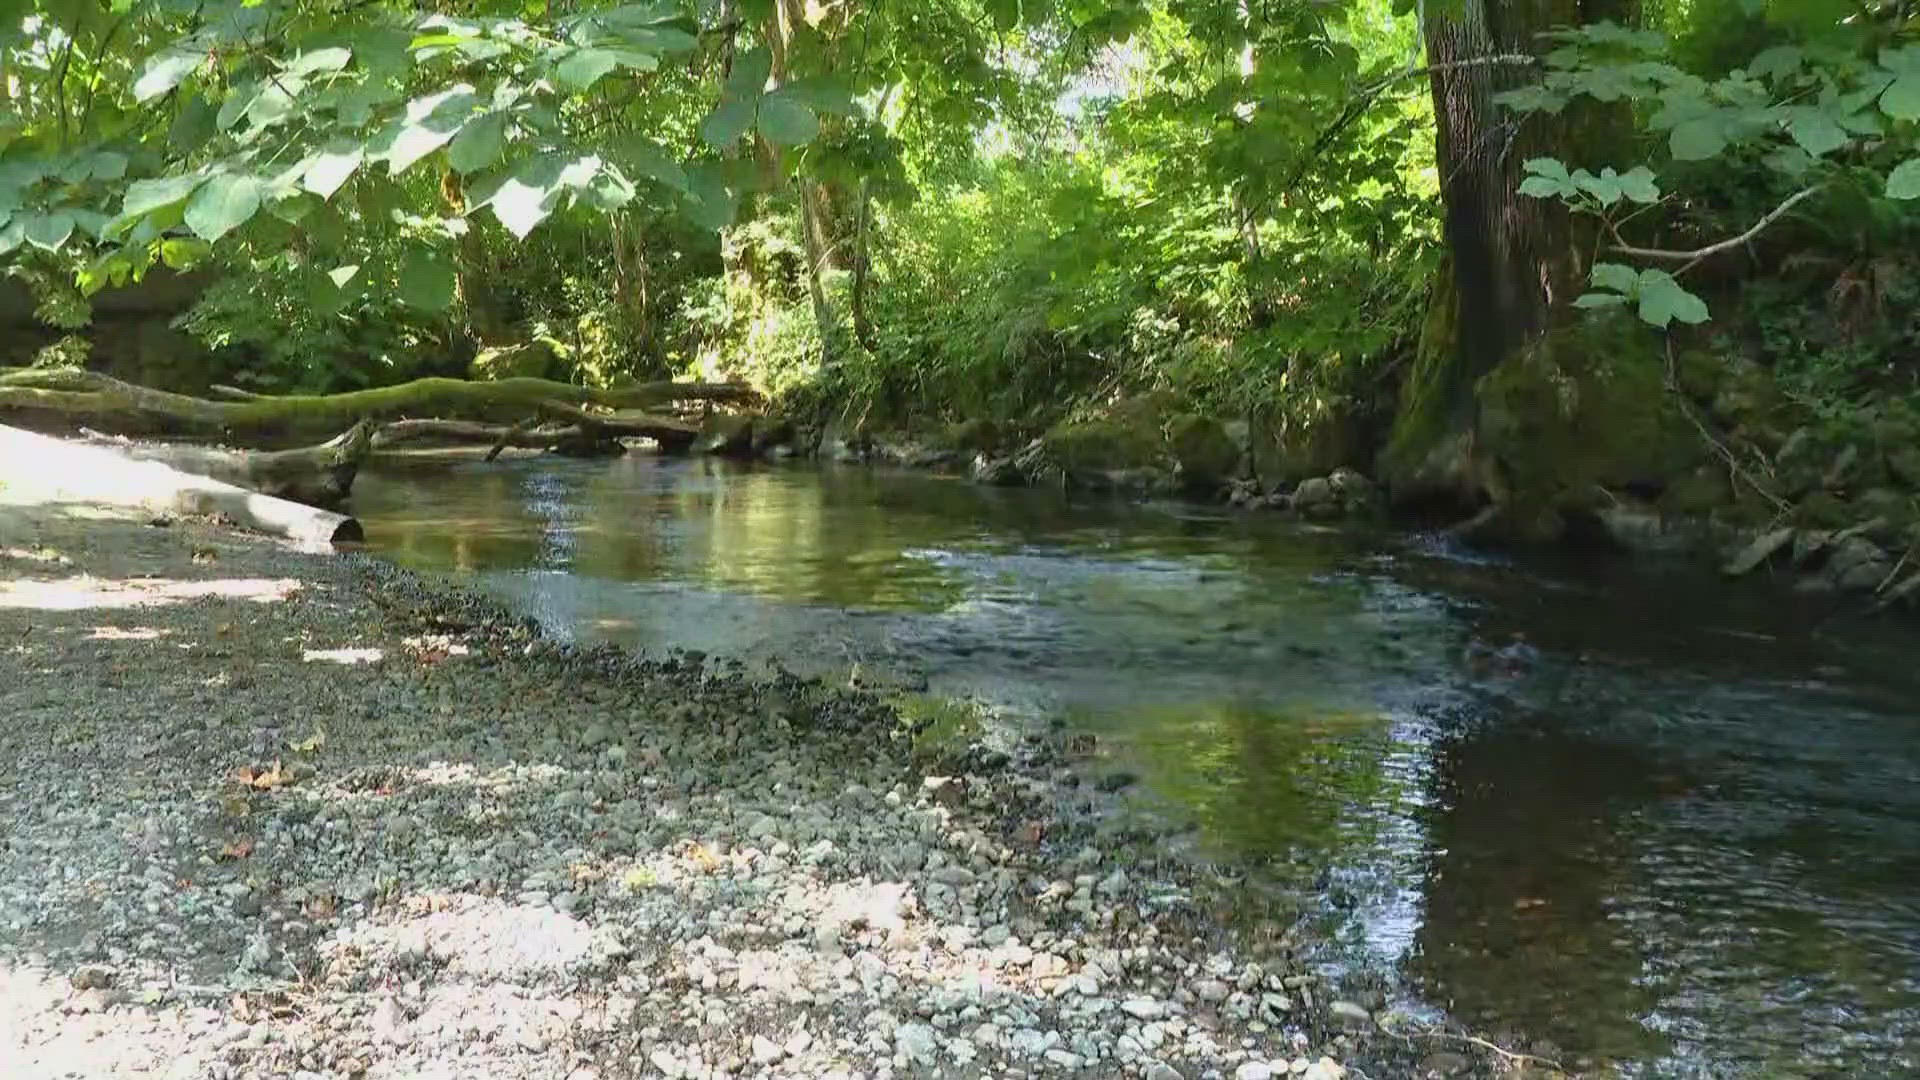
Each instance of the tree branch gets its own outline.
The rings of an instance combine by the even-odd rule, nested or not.
[[[1740,246],[1750,241],[1762,231],[1776,222],[1800,202],[1823,190],[1825,185],[1815,185],[1790,196],[1746,231],[1738,235],[1698,249],[1688,251],[1642,248],[1621,244],[1614,245],[1608,249],[1616,253],[1642,258],[1688,263],[1692,263]]]

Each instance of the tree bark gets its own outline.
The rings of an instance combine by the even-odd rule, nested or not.
[[[98,373],[73,369],[0,369],[0,415],[30,418],[53,424],[82,425],[119,434],[166,434],[216,438],[253,447],[283,445],[340,431],[361,420],[383,420],[407,417],[511,422],[553,403],[565,406],[593,405],[618,410],[635,410],[674,401],[695,400],[742,403],[758,401],[758,394],[746,385],[666,382],[603,390],[532,378],[511,378],[486,383],[433,377],[388,387],[324,396],[278,396],[239,401],[211,401],[128,384]],[[665,418],[620,412],[604,422],[625,424],[634,434],[661,435],[663,443],[676,439],[685,426]]]
[[[128,507],[155,514],[213,515],[223,517],[242,527],[320,547],[364,539],[360,524],[349,516],[266,495],[154,461],[137,460],[115,449],[72,442],[0,425],[0,486],[7,487],[10,497],[50,502],[76,502]]]
[[[851,316],[855,337],[861,347],[870,353],[878,353],[878,341],[867,303],[867,295],[871,269],[871,178],[861,177],[858,189],[850,302]]]
[[[336,507],[346,499],[360,467],[374,447],[374,424],[363,420],[338,437],[316,446],[282,451],[253,451],[180,444],[134,443],[123,438],[92,435],[88,444],[111,450],[134,460],[159,462],[185,472],[196,474],[271,496],[318,507]]]
[[[837,352],[839,324],[825,289],[823,274],[827,268],[831,246],[826,236],[824,196],[817,183],[804,176],[796,176],[790,182],[798,200],[804,252],[807,260],[806,283],[820,338],[824,360],[831,360]],[[798,0],[774,0],[768,38],[772,76],[776,82],[785,82],[787,70],[787,50],[793,34],[793,25],[800,17]],[[760,139],[763,150],[771,162],[773,148]]]

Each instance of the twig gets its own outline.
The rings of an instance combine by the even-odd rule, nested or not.
[[[1816,185],[1793,194],[1744,233],[1692,251],[1677,251],[1635,247],[1627,245],[1616,245],[1608,249],[1621,254],[1644,258],[1687,263],[1693,263],[1719,253],[1745,244],[1784,215],[1800,202],[1823,190],[1825,185]]]
[[[1434,1030],[1408,1033],[1408,1037],[1436,1039],[1451,1039],[1477,1046],[1497,1054],[1505,1061],[1518,1065],[1538,1063],[1563,1073],[1570,1071],[1565,1066],[1552,1059],[1508,1050],[1480,1037]]]
[[[1771,503],[1782,516],[1791,510],[1791,506],[1754,478],[1752,474],[1742,466],[1736,457],[1707,427],[1690,408],[1684,392],[1679,386],[1674,369],[1675,365],[1671,340],[1667,344],[1668,371],[1666,385],[1681,412],[1695,427],[1701,436],[1723,459],[1734,476],[1744,481],[1756,492]]]

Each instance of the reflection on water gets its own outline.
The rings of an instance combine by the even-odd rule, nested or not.
[[[1685,570],[1570,556],[1522,565],[1471,557],[1414,538],[1368,537],[1178,507],[1069,502],[1053,493],[984,489],[927,476],[761,469],[639,457],[607,462],[525,461],[411,468],[384,464],[362,480],[354,501],[375,546],[404,564],[469,574],[565,634],[724,653],[842,675],[855,663],[938,694],[983,696],[1018,717],[1065,716],[1195,819],[1212,848],[1246,867],[1289,870],[1257,880],[1316,881],[1361,959],[1395,967],[1418,996],[1479,1025],[1552,1041],[1564,1055],[1618,1058],[1634,1076],[1920,1075],[1920,675],[1909,630],[1829,618],[1782,593],[1728,587]]]

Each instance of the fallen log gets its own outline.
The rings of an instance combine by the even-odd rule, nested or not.
[[[317,446],[280,451],[252,451],[181,444],[132,442],[123,437],[84,432],[91,442],[137,460],[157,461],[185,472],[202,475],[260,493],[320,507],[336,507],[346,499],[360,467],[374,447],[375,424],[363,420],[339,436]]]
[[[331,395],[256,396],[242,400],[216,401],[151,389],[81,369],[0,369],[0,414],[130,435],[183,435],[214,438],[251,447],[282,445],[336,433],[363,419],[429,418],[510,423],[548,403],[634,411],[675,401],[749,402],[759,400],[752,388],[736,384],[660,382],[601,390],[532,377],[483,382],[430,377],[392,386]],[[680,425],[657,416],[644,421],[627,416],[635,434],[657,437],[643,428],[657,421],[669,442]]]
[[[548,424],[537,426],[480,423],[461,420],[418,419],[398,420],[382,425],[373,436],[373,449],[384,450],[411,444],[440,445],[482,445],[570,453],[597,440],[624,437],[642,437],[654,440],[666,451],[677,452],[686,449],[697,435],[696,429],[675,419],[646,415],[642,419],[630,414],[589,414],[590,424]]]
[[[150,513],[218,516],[249,529],[321,548],[365,538],[361,527],[352,517],[252,491],[213,478],[186,472],[161,462],[132,458],[117,448],[73,442],[0,425],[0,484],[10,497],[53,503],[70,502],[127,507]]]

